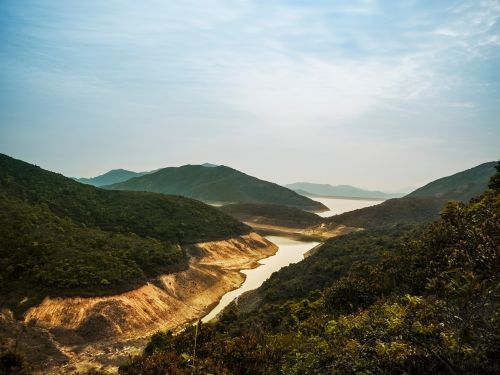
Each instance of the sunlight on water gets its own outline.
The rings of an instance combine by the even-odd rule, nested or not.
[[[350,211],[379,204],[383,202],[383,200],[354,199],[346,198],[322,197],[310,196],[310,198],[314,200],[322,203],[331,210],[317,214],[323,217],[328,217]]]

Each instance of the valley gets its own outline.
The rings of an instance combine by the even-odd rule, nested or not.
[[[293,240],[288,238],[273,236],[265,236],[269,241],[278,246],[278,250],[276,254],[261,260],[256,268],[241,271],[245,276],[245,280],[240,287],[229,292],[224,295],[216,306],[206,315],[202,319],[203,322],[208,322],[215,318],[227,306],[244,293],[258,288],[270,277],[273,272],[277,272],[282,268],[294,263],[296,263],[304,259],[305,254],[319,244],[318,242],[309,242]]]
[[[1,0],[0,9],[0,375],[500,375],[500,64],[500,0],[384,1],[380,0],[238,1],[121,1]]]
[[[255,339],[245,326],[254,324],[262,333],[261,340],[289,319],[292,326],[330,305],[343,312],[363,300],[373,304],[375,296],[390,290],[396,277],[392,268],[376,271],[391,274],[381,283],[373,267],[392,267],[390,262],[401,262],[401,247],[406,238],[418,238],[442,213],[450,197],[469,201],[479,189],[487,189],[480,208],[489,216],[494,195],[486,185],[494,170],[492,163],[433,182],[406,197],[385,200],[321,198],[323,210],[319,215],[292,205],[272,203],[240,202],[211,207],[197,200],[155,192],[102,189],[83,184],[0,154],[0,222],[3,233],[0,239],[2,288],[0,322],[1,346],[19,355],[36,374],[79,374],[98,369],[99,373],[135,374],[134,366],[143,367],[155,345],[179,348],[174,353],[161,349],[158,355],[171,355],[181,368],[192,361],[182,340],[191,341],[195,322],[224,346],[229,331],[241,329]],[[217,359],[214,373],[224,373],[221,362]],[[216,349],[201,353],[206,359],[217,353]],[[205,169],[217,171],[217,166],[201,169],[206,181]],[[155,176],[155,172],[131,180]],[[210,361],[199,368],[210,369]],[[255,323],[255,314],[264,320]],[[485,246],[491,246],[491,240],[485,239]],[[279,322],[272,323],[274,316],[279,316]],[[152,366],[164,366],[150,360]],[[222,356],[231,355],[229,348]],[[360,278],[365,272],[369,278]]]

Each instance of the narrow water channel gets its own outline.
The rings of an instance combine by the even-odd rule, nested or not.
[[[202,318],[203,323],[212,319],[236,298],[244,292],[258,288],[266,280],[270,277],[272,273],[277,271],[283,267],[293,263],[296,263],[303,259],[306,252],[320,243],[316,242],[309,242],[299,241],[283,237],[273,236],[266,236],[267,239],[276,244],[279,248],[276,254],[263,260],[259,261],[261,265],[254,269],[242,270],[241,272],[245,274],[246,278],[243,284],[239,288],[225,294],[217,305],[206,316]]]

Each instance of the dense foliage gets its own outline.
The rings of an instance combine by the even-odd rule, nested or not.
[[[226,166],[208,167],[197,165],[188,165],[176,168],[165,168],[150,174],[128,180],[124,182],[111,185],[106,187],[111,189],[156,192],[171,194],[176,194],[209,202],[246,203],[254,203],[277,204],[300,208],[311,211],[328,210],[324,205],[279,185],[258,179]]]
[[[209,240],[227,238],[238,234],[247,233],[250,229],[236,220],[209,206],[194,200],[180,197],[140,192],[109,191],[78,183],[61,175],[46,171],[36,166],[0,154],[0,191],[11,197],[15,197],[34,205],[45,204],[58,217],[67,217],[76,222],[108,231],[123,233],[131,232],[143,237],[150,237],[175,243],[191,243]]]
[[[443,210],[440,219],[425,228],[410,229],[406,227],[398,235],[396,227],[350,234],[341,239],[332,240],[297,268],[290,267],[274,276],[260,292],[260,300],[253,311],[244,311],[241,305],[231,305],[217,323],[200,324],[174,336],[167,332],[154,335],[143,355],[120,369],[121,374],[209,374],[326,374],[375,373],[379,374],[464,373],[496,374],[500,372],[500,246],[500,189],[498,175],[491,180],[490,190],[468,204],[450,202]],[[286,294],[286,300],[274,293],[280,290]],[[315,276],[319,272],[330,274],[325,277]],[[193,350],[196,334],[196,357]]]
[[[180,244],[222,239],[249,232],[250,228],[214,208],[190,199],[150,193],[106,191],[83,184],[0,154],[0,303],[19,308],[19,300],[26,296],[30,297],[29,304],[46,295],[72,295],[109,293],[132,288],[161,273],[182,269],[188,263]]]
[[[259,289],[247,296],[248,304],[243,297],[241,305],[249,304],[255,299],[271,303],[281,303],[293,298],[304,297],[316,290],[320,290],[327,286],[344,274],[355,264],[360,262],[364,264],[377,262],[383,254],[395,251],[401,241],[409,235],[414,235],[419,232],[417,227],[408,226],[404,227],[397,227],[357,232],[347,236],[334,237],[326,241],[316,253],[300,262],[283,268],[278,272],[274,273]]]
[[[439,213],[446,201],[446,199],[429,197],[405,197],[401,198],[391,199],[377,205],[354,210],[330,217],[325,219],[325,222],[338,223],[349,226],[365,228],[381,228],[390,227],[396,225],[408,225],[425,223],[429,223],[439,218]]]
[[[428,223],[438,218],[441,208],[450,200],[458,200],[466,203],[472,198],[482,193],[487,187],[489,179],[495,174],[495,162],[489,162],[459,173],[436,180],[418,189],[402,198],[388,200],[378,205],[364,208],[337,215],[326,220],[350,226],[369,228],[380,228],[394,225]]]
[[[253,223],[287,227],[292,228],[305,228],[321,224],[324,219],[313,213],[301,210],[297,208],[280,205],[264,204],[257,204],[243,203],[241,204],[231,204],[220,207],[220,210],[242,221]]]
[[[496,162],[487,162],[470,169],[457,173],[453,175],[441,178],[431,182],[407,195],[409,197],[433,197],[442,198],[448,200],[459,200],[463,202],[467,202],[472,198],[481,194],[487,188],[489,180],[496,173],[495,168]]]

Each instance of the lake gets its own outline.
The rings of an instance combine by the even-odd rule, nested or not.
[[[267,239],[277,245],[279,248],[276,254],[267,258],[260,260],[260,266],[256,268],[240,271],[247,276],[245,281],[239,288],[229,292],[224,295],[217,306],[204,317],[202,319],[203,322],[207,322],[213,318],[236,298],[243,293],[257,288],[275,272],[287,265],[299,262],[303,259],[306,252],[320,243],[316,242],[309,242],[299,241],[287,238],[275,236],[266,236]]]
[[[328,217],[350,211],[379,204],[383,202],[383,200],[362,199],[358,198],[350,198],[328,197],[323,197],[309,196],[309,198],[322,203],[331,210],[317,214],[323,217]]]
[[[276,244],[279,248],[276,254],[260,261],[260,266],[256,268],[240,271],[247,276],[245,281],[239,288],[229,292],[224,295],[216,307],[203,317],[201,321],[206,322],[212,319],[235,299],[245,292],[255,289],[262,285],[264,281],[268,279],[272,273],[277,271],[283,267],[301,261],[307,251],[319,244],[318,242],[305,242],[277,236],[266,236],[267,239]],[[322,203],[327,206],[331,210],[318,214],[323,217],[327,217],[349,211],[382,203],[382,200],[359,199],[330,197],[309,197],[312,199]]]

